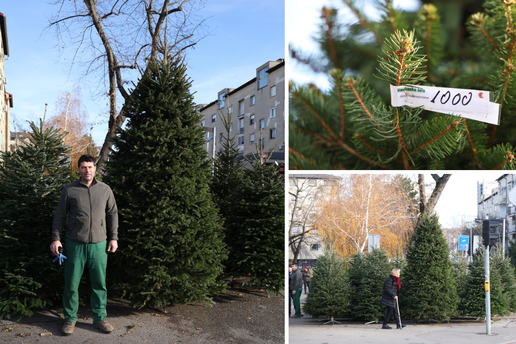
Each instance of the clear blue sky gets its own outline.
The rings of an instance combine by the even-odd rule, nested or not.
[[[93,99],[97,80],[90,78],[83,79],[77,69],[70,72],[68,62],[73,51],[68,51],[62,56],[58,55],[53,31],[45,31],[50,16],[56,11],[56,7],[41,0],[25,0],[23,1],[1,1],[0,12],[6,15],[10,57],[5,63],[5,74],[8,79],[6,91],[12,94],[14,99],[13,117],[22,128],[28,128],[26,120],[38,121],[43,115],[46,102],[48,104],[47,118],[51,116],[60,91],[71,91],[78,82],[81,86],[83,101],[93,123],[92,135],[97,145],[102,145],[107,129],[107,99]],[[209,35],[188,52],[187,57],[188,68],[187,74],[193,80],[192,91],[196,103],[208,103],[217,99],[217,92],[225,88],[236,88],[254,77],[256,68],[268,61],[285,57],[284,2],[275,0],[207,0],[204,9],[197,14],[207,19]]]

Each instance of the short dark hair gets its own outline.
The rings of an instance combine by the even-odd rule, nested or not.
[[[94,166],[96,165],[95,160],[95,158],[90,155],[86,154],[85,154],[81,156],[78,161],[78,165],[79,169],[82,162],[93,162]]]

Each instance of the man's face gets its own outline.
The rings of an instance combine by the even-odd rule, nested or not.
[[[92,181],[95,175],[96,169],[96,168],[93,162],[81,162],[81,164],[79,167],[79,173],[82,181],[84,182],[88,182]]]
[[[292,272],[292,267],[287,268],[289,269],[289,273]]]
[[[298,266],[296,265],[292,265],[292,270],[295,271],[297,270]]]

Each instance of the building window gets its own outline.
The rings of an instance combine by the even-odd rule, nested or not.
[[[245,120],[246,119],[242,118],[238,120],[239,128],[239,133],[243,133],[244,131],[245,124]]]
[[[271,90],[271,97],[272,97],[276,96],[276,86],[272,86],[270,90]]]
[[[264,119],[261,119],[260,122],[260,127],[262,130],[265,126],[265,122]]]
[[[239,114],[237,115],[242,116],[244,115],[245,106],[244,108],[244,100],[240,100],[242,101],[239,101]]]
[[[314,179],[310,179],[309,181],[309,185],[316,185],[317,181]]]
[[[250,118],[250,125],[253,125],[255,122],[255,115],[251,115]]]
[[[201,123],[201,127],[205,127],[205,120],[203,119]]]
[[[219,108],[224,108],[225,106],[225,93],[221,93],[219,96]]]
[[[255,137],[254,133],[252,134],[250,134],[250,143],[254,143],[255,141]]]
[[[228,114],[232,114],[233,113],[232,109],[232,105],[230,105],[229,108],[228,112],[230,113]]]
[[[271,108],[270,111],[270,118],[275,118],[276,116],[276,108]]]
[[[243,136],[239,136],[238,139],[238,143],[239,145],[243,145],[244,143],[244,141],[245,137]]]
[[[223,135],[224,134],[220,133],[220,141],[223,141],[224,139]]]
[[[212,115],[212,123],[215,122],[216,122],[216,114]]]
[[[258,74],[258,89],[260,89],[266,86],[267,86],[267,72],[268,68],[263,68],[265,69],[260,70]]]
[[[319,243],[315,243],[313,244],[310,245],[311,250],[319,250]]]
[[[230,132],[231,132],[233,127],[233,123],[231,123],[230,126]]]
[[[276,138],[276,129],[274,128],[272,129],[270,129],[270,138],[272,139]]]
[[[250,106],[256,105],[255,104],[255,96],[253,96],[255,95],[251,96],[250,101]]]

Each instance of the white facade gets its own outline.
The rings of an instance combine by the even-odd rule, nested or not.
[[[333,175],[317,174],[290,174],[289,179],[289,216],[288,220],[289,228],[289,238],[298,235],[304,234],[304,239],[301,245],[297,261],[300,266],[313,266],[318,257],[322,255],[324,250],[323,243],[316,230],[312,228],[312,221],[317,215],[319,209],[318,200],[323,197],[327,187],[341,179]],[[289,244],[289,259],[291,262],[294,258],[294,254]]]
[[[5,76],[5,69],[4,69],[6,57],[9,58],[9,50],[7,36],[7,31],[6,18],[4,14],[0,13],[0,151],[5,151],[9,150],[10,134],[10,109],[13,105],[12,95],[6,92],[7,79]]]
[[[493,181],[487,181],[477,182],[478,207],[477,212],[477,218],[482,219],[487,219],[491,220],[491,245],[503,245],[504,227],[505,225],[505,246],[507,247],[510,240],[516,240],[516,189],[514,186],[516,179],[515,174],[505,174]],[[493,223],[498,222],[498,226],[494,228]]]
[[[228,111],[232,117],[229,137],[234,137],[241,154],[246,155],[257,153],[257,145],[261,144],[263,152],[275,152],[273,159],[279,162],[284,162],[285,142],[285,63],[283,59],[275,61],[269,61],[255,69],[255,77],[237,88],[224,88],[219,92],[215,101],[207,105],[199,106],[199,112],[202,119],[202,125],[206,131],[206,149],[211,157],[215,157],[216,152],[220,149],[222,140],[228,135],[221,119],[221,115],[227,116]]]

